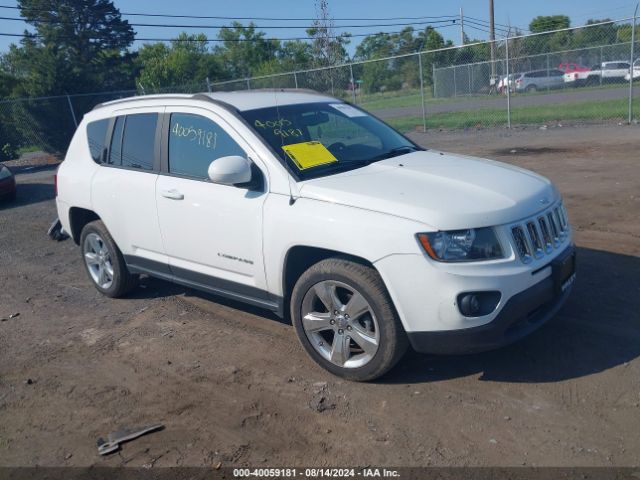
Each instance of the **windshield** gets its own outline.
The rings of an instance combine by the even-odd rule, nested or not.
[[[348,104],[335,102],[336,103],[309,103],[265,108],[239,112],[251,126],[271,147],[281,160],[287,164],[299,180],[329,175],[365,166],[380,160],[422,149],[387,125],[362,110]]]

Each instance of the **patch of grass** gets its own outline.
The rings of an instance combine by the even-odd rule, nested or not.
[[[43,148],[39,146],[35,145],[30,145],[28,146],[24,146],[19,148],[17,151],[18,156],[22,156],[23,154],[36,152],[41,151],[43,151]]]
[[[512,108],[511,120],[513,125],[522,124],[542,124],[550,122],[571,120],[590,121],[621,119],[627,118],[627,99],[596,101],[565,104],[558,104]],[[463,128],[501,126],[507,124],[507,116],[506,109],[483,109],[458,112],[437,113],[427,116],[427,128],[465,129]],[[409,116],[385,120],[391,125],[403,132],[407,132],[423,125],[422,116]]]
[[[402,90],[390,92],[367,94],[357,98],[357,104],[366,110],[373,111],[393,108],[412,107],[421,107],[422,101],[419,88],[418,89]],[[621,83],[607,83],[602,86],[598,85],[581,87],[577,88],[573,87],[566,87],[563,89],[540,90],[536,92],[524,92],[511,94],[515,97],[534,96],[542,96],[553,93],[565,92],[619,89],[627,84]],[[440,98],[433,98],[430,87],[425,87],[425,99],[427,102],[427,110],[430,105],[437,104],[458,103],[476,99],[507,98],[503,95],[495,96],[492,97],[486,94],[479,94],[463,95]],[[348,101],[352,101],[351,95],[343,97]]]

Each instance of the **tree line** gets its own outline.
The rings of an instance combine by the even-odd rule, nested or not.
[[[446,49],[432,55],[424,55],[424,82],[430,86],[432,66],[477,62],[491,59],[488,44],[445,50],[454,45],[431,26],[417,30],[410,26],[397,33],[379,33],[366,36],[357,45],[353,57],[349,58],[347,47],[353,38],[348,34],[335,35],[326,0],[317,0],[317,18],[307,31],[311,41],[270,39],[252,23],[246,24],[235,22],[219,30],[213,47],[204,33],[192,34],[182,33],[169,42],[147,42],[137,49],[132,48],[135,38],[134,29],[110,0],[18,0],[19,13],[32,30],[0,57],[0,99],[48,96],[137,89],[149,93],[187,84],[204,85],[206,80],[214,82],[341,64],[347,62],[389,57],[427,50]],[[631,35],[631,26],[609,24],[526,39],[517,46],[521,55],[627,41]],[[420,79],[415,56],[380,62],[365,63],[356,67],[354,77],[367,93],[416,87]],[[26,106],[12,116],[21,119],[29,119],[33,127],[48,133],[48,126],[69,122],[56,106],[39,115],[47,120],[38,120]],[[341,89],[354,88],[347,72],[332,72],[330,78],[321,73],[310,75],[304,87],[328,89],[326,81],[336,82]],[[570,27],[569,17],[564,16],[534,18],[528,28],[534,33]],[[0,119],[0,151],[6,144],[17,145],[25,141],[17,138],[22,121]],[[53,131],[47,140],[48,148],[62,150],[67,139],[57,140]],[[87,98],[86,105],[76,105],[80,112],[90,109],[95,99]],[[464,43],[476,43],[474,39],[466,37]]]

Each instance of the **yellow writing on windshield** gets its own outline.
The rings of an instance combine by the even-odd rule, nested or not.
[[[306,142],[282,146],[283,150],[299,169],[303,170],[322,165],[333,163],[338,161],[328,149],[321,143],[317,141],[309,141],[311,142]]]

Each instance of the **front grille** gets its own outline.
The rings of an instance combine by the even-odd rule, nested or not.
[[[525,263],[531,262],[533,258],[541,258],[553,252],[554,249],[558,248],[567,236],[569,232],[569,227],[566,212],[561,204],[535,217],[527,219],[521,223],[512,226],[511,230],[515,248],[521,260]]]

